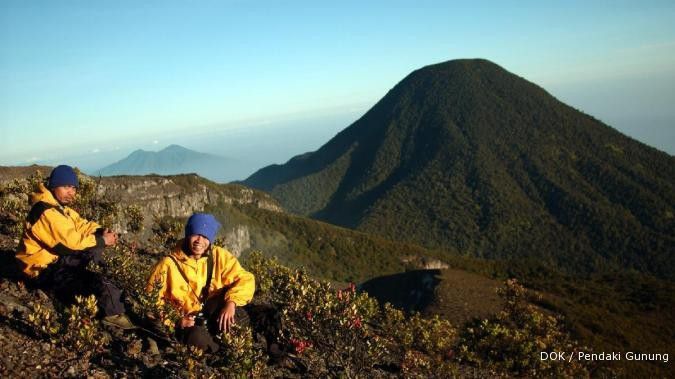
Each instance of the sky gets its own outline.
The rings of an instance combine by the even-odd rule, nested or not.
[[[314,150],[356,120],[411,71],[430,64],[461,58],[485,58],[543,87],[560,100],[597,118],[625,134],[668,153],[675,154],[675,2],[671,1],[348,1],[332,2],[302,1],[57,1],[5,0],[0,3],[0,165],[21,165],[36,162],[66,162],[90,168],[106,165],[139,148],[158,150],[172,143],[225,156],[256,156],[256,164],[282,163],[294,155]]]

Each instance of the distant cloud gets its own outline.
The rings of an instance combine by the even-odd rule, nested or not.
[[[91,153],[96,153],[100,152],[100,149],[96,148],[92,150],[91,149]]]
[[[39,161],[41,159],[38,157],[31,157],[26,160],[27,163],[31,163]]]
[[[153,144],[157,144],[160,142],[157,140],[153,140]]]

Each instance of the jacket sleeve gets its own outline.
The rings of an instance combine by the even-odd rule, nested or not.
[[[146,290],[149,294],[159,286],[158,297],[158,304],[162,304],[165,300],[168,290],[168,268],[166,264],[166,258],[163,258],[156,264],[153,270],[148,279]]]
[[[49,248],[50,252],[59,255],[65,255],[78,252],[96,246],[106,246],[102,237],[98,237],[91,233],[87,234],[83,233],[76,228],[71,219],[55,209],[48,209],[42,215],[35,224],[31,226],[31,231],[35,238],[40,241]]]
[[[98,229],[102,229],[101,225],[93,221],[90,221],[80,216],[75,210],[69,209],[70,216],[75,222],[77,230],[84,234],[91,234],[95,233]]]
[[[223,270],[221,275],[221,279],[224,285],[230,287],[225,294],[225,301],[232,301],[238,306],[246,305],[253,297],[255,290],[255,280],[254,275],[249,272],[244,270],[236,258],[225,250]]]

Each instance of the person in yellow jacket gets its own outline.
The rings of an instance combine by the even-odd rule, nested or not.
[[[185,344],[196,346],[206,351],[216,352],[218,348],[211,335],[220,332],[228,332],[235,321],[235,314],[237,309],[246,305],[252,300],[255,290],[255,279],[253,275],[242,268],[236,257],[224,248],[212,245],[220,225],[212,214],[195,213],[188,219],[185,229],[185,238],[180,241],[169,255],[161,259],[154,268],[148,280],[148,291],[152,291],[155,286],[159,286],[159,301],[173,304],[183,315],[176,328],[176,337]],[[249,318],[247,314],[243,314],[244,318]],[[243,308],[248,313],[250,308]]]
[[[104,323],[126,329],[130,329],[134,327],[125,315],[120,290],[103,276],[85,269],[90,261],[101,262],[101,255],[106,246],[116,245],[118,235],[109,229],[105,229],[95,222],[84,219],[74,210],[67,206],[74,202],[79,184],[76,173],[70,166],[60,165],[53,169],[48,180],[48,187],[40,183],[38,190],[30,196],[31,209],[27,215],[22,239],[15,256],[23,273],[31,282],[44,289],[55,294],[61,301],[68,303],[74,300],[75,295],[96,295],[100,311],[104,317]]]

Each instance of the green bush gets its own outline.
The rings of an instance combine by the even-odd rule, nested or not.
[[[52,342],[56,342],[56,338],[55,338],[61,329],[58,314],[53,309],[38,303],[32,306],[32,312],[28,315],[27,320],[28,324],[32,327],[33,331],[38,337],[51,340]]]
[[[0,233],[8,235],[14,240],[19,240],[23,231],[25,217],[30,209],[29,197],[32,192],[37,189],[39,183],[45,182],[40,171],[37,171],[26,179],[15,179],[9,183],[0,184]]]
[[[76,295],[76,302],[67,309],[65,314],[67,318],[66,320],[64,333],[62,337],[62,343],[73,350],[85,355],[90,355],[101,351],[107,346],[110,341],[106,334],[102,333],[99,320],[95,317],[98,311],[96,297],[92,295],[86,297]]]
[[[282,313],[282,333],[287,344],[305,361],[307,366],[317,369],[315,374],[323,376],[366,376],[383,367],[394,368],[412,376],[428,376],[440,369],[450,372],[456,370],[452,361],[452,347],[455,340],[455,330],[449,322],[438,318],[426,319],[417,314],[409,316],[387,304],[383,307],[365,293],[357,293],[353,284],[344,289],[334,289],[330,283],[311,278],[302,270],[292,270],[278,264],[275,259],[264,258],[261,253],[253,253],[245,265],[257,277],[259,296],[278,305]]]
[[[142,209],[139,205],[134,204],[127,206],[124,210],[124,214],[127,220],[127,227],[129,232],[134,233],[140,233],[143,229],[143,223],[145,219],[143,214]]]
[[[505,286],[497,291],[505,301],[504,309],[496,315],[487,319],[475,320],[463,329],[458,344],[460,360],[498,372],[532,376],[588,376],[588,367],[578,361],[562,362],[540,359],[540,352],[555,351],[573,352],[582,349],[563,328],[560,318],[542,313],[526,301],[526,290],[514,278],[506,281]],[[582,350],[588,351],[587,347]]]

